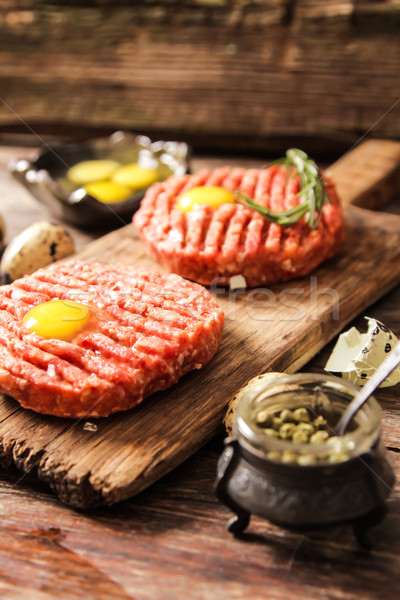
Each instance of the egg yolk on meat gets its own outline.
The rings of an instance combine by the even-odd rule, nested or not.
[[[133,162],[132,164],[124,165],[115,172],[112,178],[114,182],[124,185],[136,190],[148,187],[158,179],[158,173],[156,169],[143,167]]]
[[[234,203],[234,196],[228,191],[223,188],[216,186],[199,186],[185,192],[178,198],[177,205],[180,210],[184,212],[188,212],[202,205],[207,205],[213,208],[216,208],[225,203]]]
[[[24,325],[30,332],[34,332],[45,338],[55,338],[70,341],[88,324],[89,318],[89,311],[88,307],[77,302],[66,300],[56,300],[42,303],[31,309],[25,316],[22,321]]]

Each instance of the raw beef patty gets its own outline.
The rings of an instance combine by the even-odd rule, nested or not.
[[[190,370],[200,368],[211,360],[220,345],[223,325],[223,313],[207,290],[176,275],[163,274],[138,267],[114,266],[73,261],[51,266],[0,288],[0,390],[18,400],[22,406],[42,413],[65,417],[97,417],[131,408],[141,402],[144,397],[170,386]],[[89,307],[89,324],[70,341],[44,337],[27,329],[21,320],[34,306],[55,299],[77,302]]]
[[[170,271],[206,285],[216,284],[227,285],[231,277],[239,274],[244,277],[248,286],[253,287],[293,279],[307,274],[337,251],[343,239],[343,217],[341,207],[333,185],[327,184],[326,190],[331,202],[324,205],[317,228],[313,231],[303,218],[287,229],[267,220],[254,210],[235,203],[226,203],[214,208],[203,204],[188,212],[183,212],[176,206],[179,196],[198,186],[219,186],[233,194],[238,190],[260,204],[277,212],[291,208],[300,202],[298,195],[300,184],[299,176],[289,177],[285,167],[276,165],[263,169],[252,169],[221,167],[211,172],[205,168],[194,175],[173,176],[164,182],[154,184],[147,192],[134,218],[134,223],[142,240],[156,259]]]

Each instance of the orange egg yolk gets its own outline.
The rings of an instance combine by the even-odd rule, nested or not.
[[[37,305],[26,314],[22,321],[24,325],[30,332],[34,332],[45,338],[55,338],[70,341],[86,326],[89,320],[89,311],[88,307],[77,302],[66,300],[54,300]]]
[[[221,205],[227,203],[234,203],[234,196],[228,191],[223,188],[216,186],[199,186],[185,192],[178,198],[177,205],[179,209],[185,213],[197,208],[201,205],[207,205],[215,209]]]

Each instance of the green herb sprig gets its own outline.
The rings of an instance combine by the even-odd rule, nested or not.
[[[292,148],[286,151],[286,156],[271,163],[269,166],[278,165],[285,165],[288,169],[288,177],[294,177],[299,175],[301,183],[301,188],[297,195],[302,198],[302,202],[295,206],[287,210],[279,212],[275,212],[255,202],[237,190],[235,195],[242,200],[235,199],[236,202],[259,212],[265,219],[283,226],[286,228],[289,227],[299,220],[304,217],[311,229],[315,229],[317,225],[325,202],[331,203],[325,189],[325,183],[319,170],[315,163],[310,159],[306,153],[296,148]]]

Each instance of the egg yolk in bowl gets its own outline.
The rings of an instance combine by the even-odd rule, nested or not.
[[[177,207],[183,212],[188,212],[197,208],[202,205],[206,205],[215,209],[221,205],[227,203],[234,203],[234,195],[222,187],[214,186],[198,186],[187,191],[180,195],[177,201]]]
[[[94,182],[84,187],[86,192],[101,202],[108,204],[118,203],[123,201],[130,197],[132,193],[132,189],[128,186],[117,183],[113,181],[102,181],[98,182]]]
[[[133,190],[137,190],[149,187],[152,184],[158,179],[158,173],[156,169],[143,167],[135,163],[129,164],[120,167],[113,175],[112,180],[119,184],[128,186]]]

